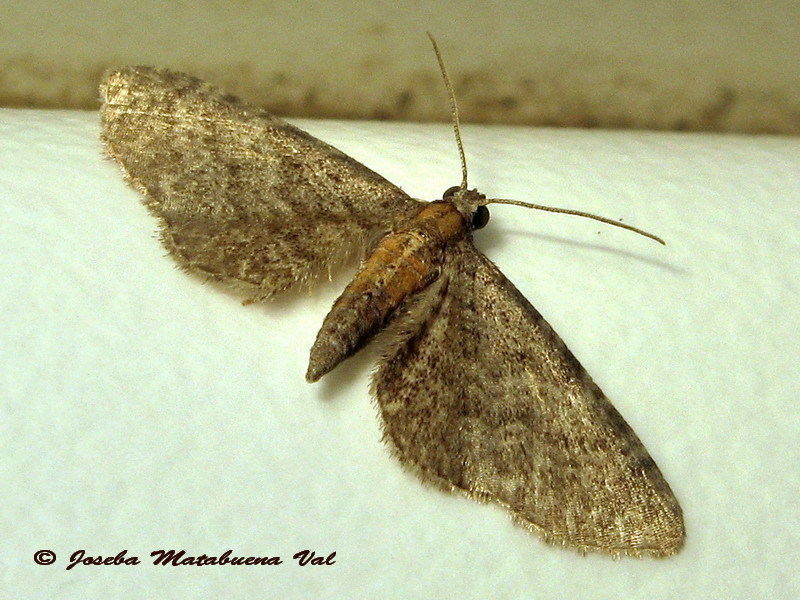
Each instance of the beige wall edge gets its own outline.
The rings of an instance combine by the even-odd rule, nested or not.
[[[300,3],[284,1],[175,3],[165,1],[86,3],[75,0],[53,3],[38,0],[7,6],[0,32],[0,106],[88,108],[97,107],[97,82],[105,69],[131,64],[167,66],[201,76],[277,113],[289,116],[372,119],[441,120],[449,118],[443,87],[425,30],[435,33],[443,50],[465,122],[800,134],[800,3],[783,1],[733,3],[705,2],[526,2],[358,2]]]

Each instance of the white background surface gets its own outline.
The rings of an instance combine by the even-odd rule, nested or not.
[[[666,248],[632,234],[576,218],[498,206],[476,242],[545,315],[644,441],[684,507],[688,536],[684,551],[669,560],[613,560],[548,546],[509,522],[502,510],[425,488],[403,470],[382,445],[367,383],[374,355],[367,349],[314,386],[303,382],[308,350],[327,309],[347,279],[323,285],[312,295],[243,308],[236,299],[179,272],[157,242],[154,222],[112,163],[101,158],[96,113],[0,111],[0,333],[0,475],[2,482],[0,581],[8,598],[272,597],[503,598],[788,598],[797,596],[798,524],[798,278],[800,142],[794,139],[468,127],[464,133],[472,184],[488,194],[592,211],[651,230],[669,241]],[[300,123],[417,196],[431,200],[461,179],[449,126]],[[155,567],[148,554],[159,548],[185,549],[188,554],[280,555],[285,564],[268,567]],[[107,557],[124,549],[143,560],[139,566],[65,568],[69,555],[79,549]],[[302,549],[337,553],[333,567],[298,567],[290,557]],[[59,557],[48,567],[34,565],[33,552],[47,548]]]

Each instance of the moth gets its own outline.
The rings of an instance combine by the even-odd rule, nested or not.
[[[162,243],[183,269],[247,295],[247,302],[262,301],[330,274],[347,254],[360,254],[360,269],[326,316],[312,349],[306,379],[313,383],[377,336],[384,345],[371,387],[382,417],[384,439],[399,461],[426,483],[482,501],[497,501],[519,523],[547,540],[582,552],[599,551],[613,555],[666,556],[677,552],[685,539],[682,511],[670,488],[642,443],[547,322],[490,260],[473,246],[473,233],[488,224],[490,203],[516,203],[490,198],[468,188],[454,95],[435,41],[434,47],[450,95],[462,167],[462,185],[448,189],[441,200],[426,202],[414,198],[347,155],[261,109],[249,105],[196,78],[168,70],[136,65],[107,73],[102,84],[102,139],[106,150],[160,222]]]

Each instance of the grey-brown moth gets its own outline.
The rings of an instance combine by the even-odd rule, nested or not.
[[[109,72],[102,84],[102,137],[107,153],[120,164],[129,183],[143,194],[146,206],[160,221],[162,242],[182,268],[246,294],[251,301],[260,301],[331,273],[347,254],[360,253],[362,266],[325,318],[312,350],[306,379],[314,382],[379,334],[385,346],[371,386],[382,416],[384,438],[396,457],[424,481],[477,500],[501,503],[516,521],[550,541],[580,550],[630,555],[666,556],[677,552],[684,540],[683,514],[671,490],[642,443],[543,317],[472,243],[472,232],[486,225],[489,200],[463,182],[434,203],[417,200],[355,160],[301,130],[198,79],[169,70],[138,66]]]

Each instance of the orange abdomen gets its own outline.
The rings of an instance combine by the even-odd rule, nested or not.
[[[467,233],[467,226],[462,216],[450,202],[438,201],[424,206],[405,227],[384,237],[363,264],[353,280],[336,301],[325,319],[312,349],[306,380],[315,381],[358,350],[372,334],[378,331],[405,299],[429,284],[437,277],[446,245],[462,238]]]

